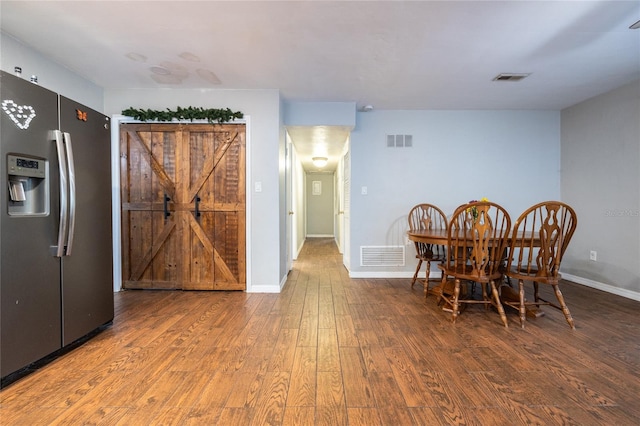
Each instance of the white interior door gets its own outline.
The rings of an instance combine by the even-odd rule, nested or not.
[[[286,267],[287,271],[291,271],[293,262],[293,252],[295,237],[295,228],[293,225],[293,195],[294,193],[293,188],[294,182],[292,169],[293,159],[293,146],[288,134],[287,133],[286,138],[285,165],[285,185],[286,209],[287,213],[286,218]]]
[[[340,253],[343,253],[343,246],[344,242],[343,229],[344,198],[343,195],[344,191],[343,188],[344,184],[343,169],[343,159],[341,159],[336,170],[335,185],[335,199],[334,203],[335,209],[334,208],[335,228],[335,239]]]
[[[348,270],[350,270],[350,189],[350,153],[347,141],[347,149],[343,157],[342,166],[343,179],[342,190],[342,243],[343,263]]]

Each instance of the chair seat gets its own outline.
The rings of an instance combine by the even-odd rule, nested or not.
[[[512,279],[518,280],[529,281],[535,281],[541,283],[553,285],[557,285],[560,281],[562,277],[560,273],[555,276],[550,276],[537,270],[522,268],[512,268],[505,272],[505,275]]]

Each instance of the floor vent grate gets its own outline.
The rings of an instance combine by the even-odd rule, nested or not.
[[[361,261],[360,266],[405,266],[405,246],[360,246]]]

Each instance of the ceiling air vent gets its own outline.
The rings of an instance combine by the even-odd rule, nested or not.
[[[531,74],[529,73],[502,73],[493,78],[493,81],[519,81],[525,78]]]

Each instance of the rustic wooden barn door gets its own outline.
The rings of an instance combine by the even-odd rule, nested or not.
[[[184,176],[180,190],[180,201],[188,211],[181,215],[182,223],[183,248],[189,256],[183,270],[183,288],[203,290],[244,290],[246,285],[245,270],[245,138],[244,125],[201,126],[193,125],[186,127],[183,133],[183,140],[189,147],[188,167],[183,170],[189,176]]]
[[[176,198],[176,156],[181,154],[176,152],[181,146],[175,138],[179,136],[176,125],[170,132],[166,127],[144,124],[121,126],[121,186],[123,262],[123,288],[175,288],[178,284],[178,237],[176,231],[176,217],[169,212],[169,203]]]
[[[234,124],[216,125],[194,124],[128,124],[121,127],[122,182],[123,286],[127,288],[164,288],[206,290],[242,290],[246,289],[245,253],[245,126]]]

